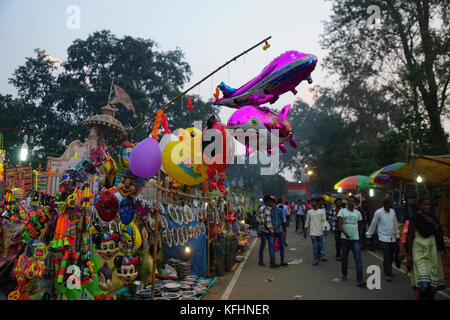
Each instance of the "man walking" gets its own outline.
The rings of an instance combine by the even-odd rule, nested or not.
[[[330,230],[330,226],[327,220],[327,210],[325,205],[325,201],[321,196],[318,200],[319,204],[319,209],[323,210],[325,214],[326,218],[324,223],[323,224],[323,230],[328,232]],[[321,246],[320,257],[321,261],[327,261],[327,259],[325,256],[326,251],[326,247],[327,233],[324,233],[323,237],[322,238],[322,242]]]
[[[367,238],[371,238],[377,229],[378,238],[383,250],[383,264],[386,281],[392,281],[392,264],[396,247],[400,237],[397,222],[395,211],[392,209],[394,201],[391,197],[386,197],[383,202],[383,207],[379,209],[375,212],[374,217],[367,233]]]
[[[313,266],[317,266],[322,257],[321,256],[321,249],[323,238],[328,232],[322,227],[326,221],[326,216],[323,210],[319,208],[318,199],[311,199],[311,204],[312,208],[308,211],[304,228],[304,237],[306,240],[307,234],[307,228],[309,231],[313,247],[314,259]]]
[[[274,244],[274,237],[272,221],[272,214],[270,206],[271,201],[271,197],[269,195],[265,195],[263,199],[264,205],[261,207],[258,221],[259,223],[260,237],[261,239],[259,253],[259,266],[265,266],[264,261],[263,263],[264,257],[264,251],[266,242],[268,242],[270,262],[271,267],[275,267]]]
[[[329,222],[331,229],[332,232],[333,230],[335,241],[336,255],[336,259],[337,261],[341,261],[341,233],[338,229],[338,220],[337,216],[339,212],[341,209],[342,203],[342,199],[340,198],[336,198],[334,202],[334,204],[330,211],[329,218]]]
[[[278,241],[280,254],[280,266],[288,266],[288,264],[284,262],[284,233],[283,226],[285,226],[285,216],[284,207],[280,199],[278,205],[274,197],[271,197],[270,203],[272,212],[272,221],[275,237]],[[272,267],[276,267],[279,265],[271,266]]]
[[[280,199],[278,199],[277,204],[277,209],[279,208],[282,210],[283,214],[283,222],[282,224],[284,245],[287,246],[286,237],[287,239],[287,230],[289,215],[289,210],[287,206],[288,205],[283,204],[282,200]]]
[[[359,234],[362,229],[362,217],[360,212],[354,208],[356,198],[353,196],[349,196],[347,202],[347,207],[339,211],[338,218],[338,227],[341,232],[342,256],[342,264],[341,268],[342,274],[342,280],[347,280],[348,262],[348,255],[350,250],[352,251],[355,260],[357,275],[357,287],[365,287],[365,282],[363,279],[363,268],[360,247]]]
[[[301,199],[299,199],[297,204],[296,211],[296,231],[297,233],[300,228],[300,221],[302,224],[302,229],[304,228],[305,224],[305,220],[306,208]]]

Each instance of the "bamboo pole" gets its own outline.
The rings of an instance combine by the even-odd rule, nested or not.
[[[157,253],[158,241],[158,237],[159,215],[159,198],[160,192],[157,188],[156,194],[155,211],[154,237],[153,250],[152,276],[151,298],[151,300],[154,300],[154,296],[155,292],[154,293],[155,283],[155,278]],[[161,182],[161,171],[158,171],[157,182],[157,186],[159,186]]]
[[[109,106],[109,103],[111,99],[110,99],[111,97],[113,85],[115,77],[113,77],[112,80],[111,84],[110,89],[108,100],[108,103],[107,103]]]
[[[223,68],[243,55],[247,53],[265,42],[272,38],[270,36],[255,45],[236,56],[215,70],[186,90],[171,100],[158,110],[163,111],[169,106],[181,98],[185,95],[190,91],[216,73]],[[133,128],[124,134],[121,134],[117,140],[113,144],[108,147],[106,151],[110,151],[114,147],[130,134],[142,126],[147,122],[151,120],[156,116],[156,111],[152,115],[142,121]]]

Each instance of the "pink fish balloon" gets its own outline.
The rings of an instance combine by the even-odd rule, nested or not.
[[[306,80],[312,84],[311,73],[315,69],[317,62],[317,58],[314,54],[301,53],[297,51],[289,51],[284,53],[275,59],[267,66],[263,70],[259,75],[238,89],[234,89],[228,86],[223,81],[218,87],[224,96],[219,99],[217,95],[214,105],[222,105],[230,107],[238,108],[245,105],[259,105],[269,102],[272,104],[283,94],[290,91],[295,95],[297,93],[296,88],[302,80]]]
[[[285,144],[287,141],[294,149],[298,146],[293,137],[293,131],[291,123],[288,118],[288,116],[290,105],[286,105],[278,115],[267,107],[261,106],[245,106],[235,111],[229,119],[227,125],[228,129],[242,129],[245,134],[246,130],[250,139],[255,138],[259,141],[264,136],[261,130],[267,130],[267,152],[272,153],[274,148],[271,145],[271,137],[274,133],[274,130],[277,129],[279,138],[279,148],[283,154],[287,151]],[[255,148],[259,149],[260,142],[252,146],[248,140],[245,139],[246,153],[248,155],[253,152]],[[234,135],[240,143],[239,133],[235,131]]]

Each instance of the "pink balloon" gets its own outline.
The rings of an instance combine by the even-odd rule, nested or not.
[[[132,173],[138,177],[143,178],[149,178],[157,174],[161,167],[162,161],[162,154],[158,142],[153,138],[149,137],[137,144],[137,146],[133,148],[129,157],[129,166]]]

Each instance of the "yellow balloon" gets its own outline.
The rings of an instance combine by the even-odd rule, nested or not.
[[[179,137],[179,141],[172,141],[167,144],[162,153],[162,161],[163,167],[167,174],[181,184],[191,185],[196,185],[201,183],[207,179],[207,166],[203,163],[201,146],[202,132],[195,128],[189,128],[185,129],[180,129]],[[195,145],[197,143],[197,151]]]

